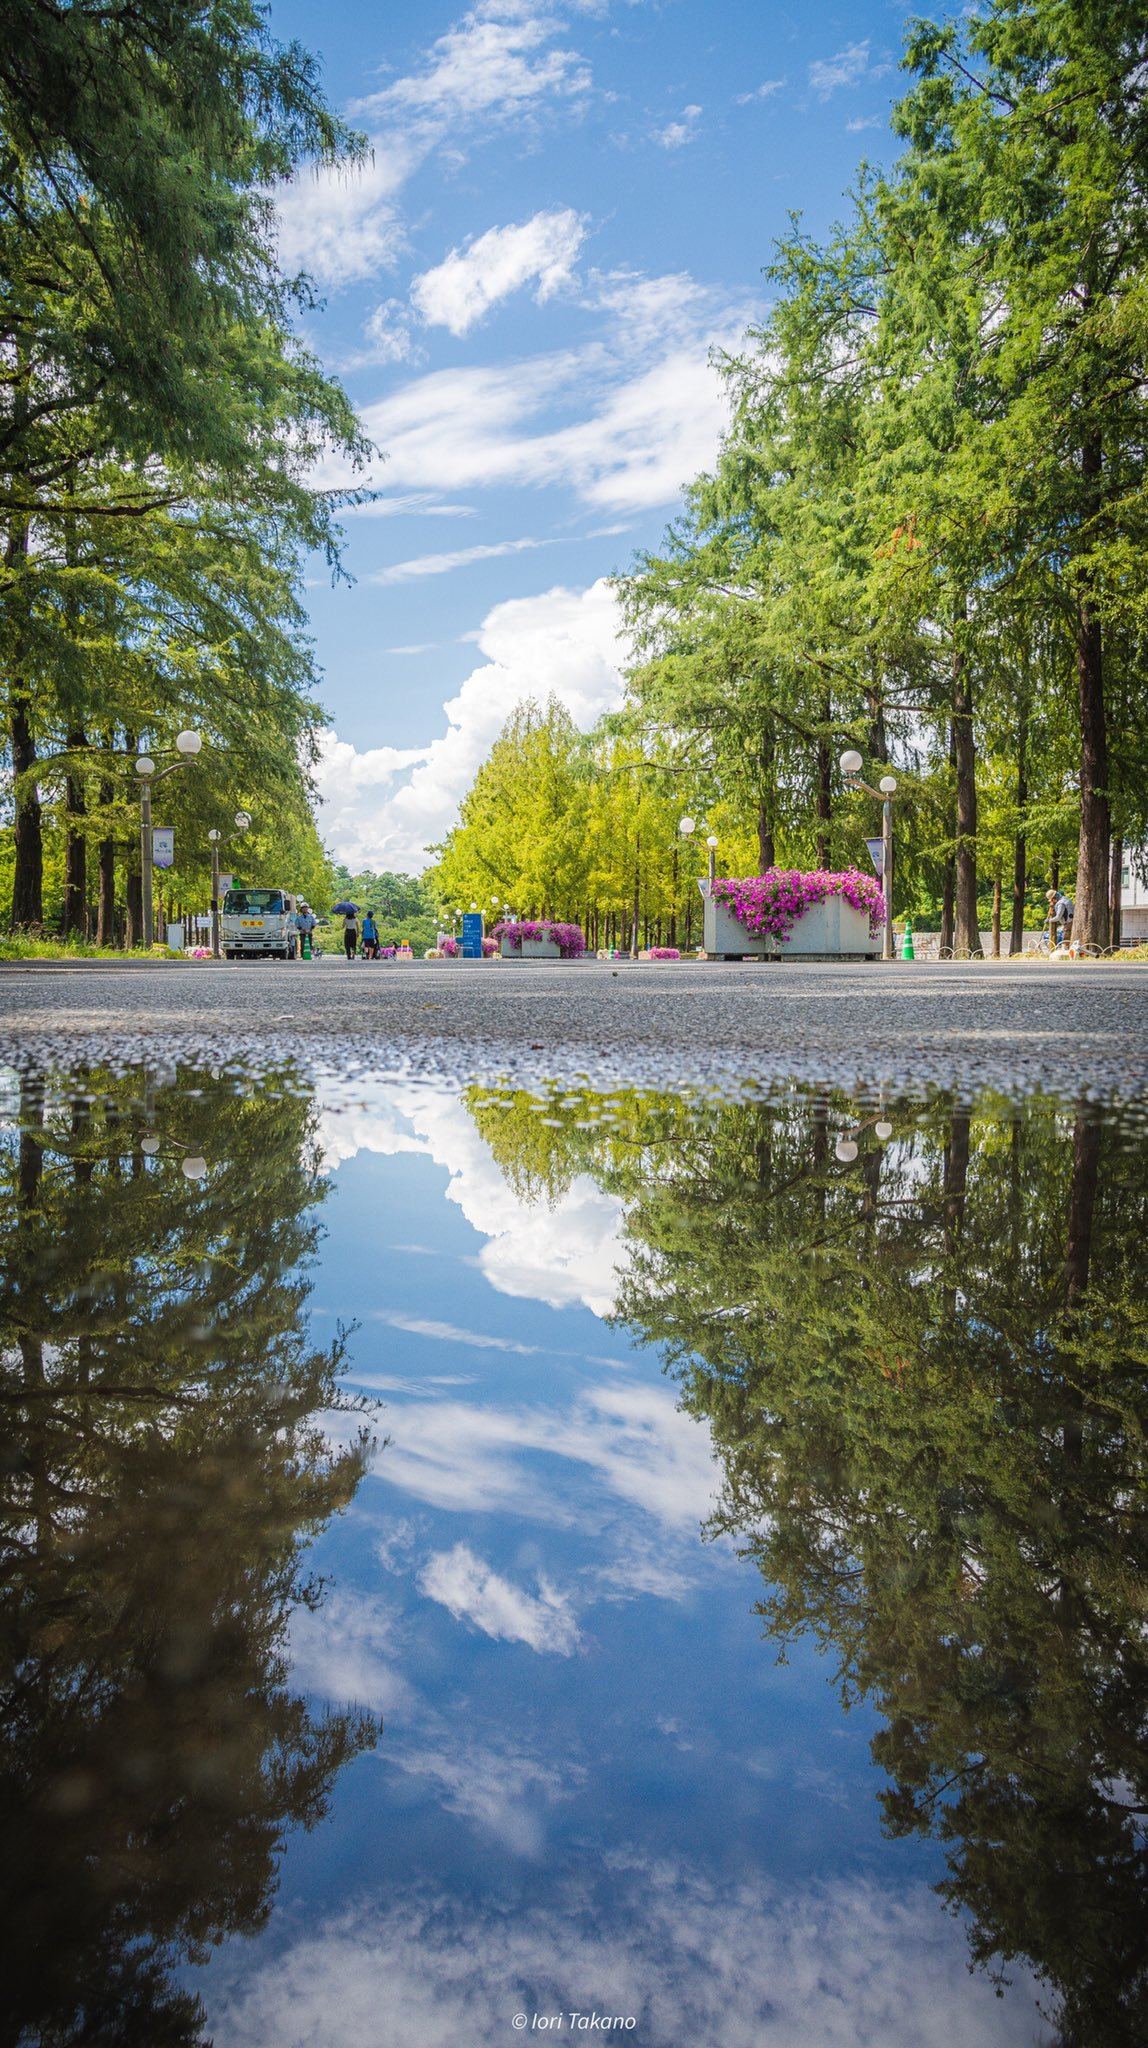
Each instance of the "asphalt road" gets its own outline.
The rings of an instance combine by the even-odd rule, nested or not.
[[[105,1060],[118,1065],[245,1060],[261,1068],[287,1061],[355,1074],[378,1066],[463,1076],[573,1077],[667,1085],[758,1086],[790,1079],[860,1085],[992,1087],[1128,1097],[1148,1094],[1148,967],[1077,963],[867,963],[852,965],[780,963],[351,963],[328,957],[311,963],[7,964],[0,968],[0,1059],[19,1066]]]

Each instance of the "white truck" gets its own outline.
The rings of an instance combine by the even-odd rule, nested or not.
[[[226,958],[235,959],[251,956],[278,957],[286,960],[294,958],[297,950],[297,935],[294,920],[296,899],[282,888],[233,888],[226,891],[221,908],[221,948]]]

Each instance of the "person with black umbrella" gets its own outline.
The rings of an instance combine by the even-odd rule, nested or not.
[[[358,913],[357,906],[349,900],[344,900],[333,906],[332,915],[343,915],[343,939],[345,955],[349,963],[357,957],[359,938]]]

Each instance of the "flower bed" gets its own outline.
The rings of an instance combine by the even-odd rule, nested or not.
[[[649,950],[649,959],[660,961],[673,961],[680,960],[682,956],[679,949],[675,947],[654,947]]]
[[[455,937],[445,934],[440,934],[438,938],[438,950],[442,957],[451,958],[456,958],[460,956],[461,949],[459,941]]]
[[[884,900],[878,880],[855,869],[838,872],[782,870],[775,868],[758,877],[716,880],[712,886],[712,898],[723,905],[754,938],[788,939],[801,915],[836,895],[857,911],[868,915],[870,936],[879,934],[885,915]]]
[[[485,936],[482,942],[482,948],[483,956],[487,958],[496,956],[499,951],[499,941],[492,936]]]
[[[563,959],[578,958],[585,952],[585,937],[581,927],[575,924],[559,922],[525,920],[500,922],[493,927],[491,936],[502,945],[504,950],[521,951],[524,944],[532,945],[544,943],[555,945]]]

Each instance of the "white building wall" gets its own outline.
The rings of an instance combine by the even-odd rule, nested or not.
[[[1123,943],[1148,939],[1148,848],[1134,849],[1125,848],[1121,878],[1121,934]]]

